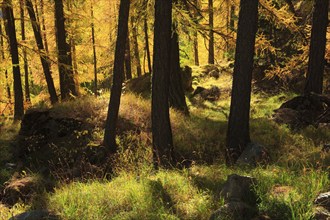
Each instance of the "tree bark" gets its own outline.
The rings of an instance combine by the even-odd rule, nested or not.
[[[311,37],[309,53],[308,70],[307,75],[307,79],[305,87],[305,94],[308,94],[312,92],[322,94],[323,86],[323,79],[325,60],[326,37],[328,22],[328,14],[329,0],[315,0],[313,16],[312,30]]]
[[[14,120],[21,120],[24,114],[23,95],[21,77],[19,65],[18,43],[17,42],[16,32],[14,18],[12,5],[11,0],[6,0],[4,1],[3,10],[3,15],[6,22],[6,32],[9,39],[10,53],[11,53],[13,69],[14,89]]]
[[[115,51],[115,55],[113,75],[113,81],[107,117],[105,128],[104,145],[108,148],[111,153],[115,153],[117,150],[116,139],[116,128],[119,110],[123,79],[124,73],[125,48],[128,32],[128,22],[129,14],[130,0],[121,0],[120,2],[119,11],[118,26],[116,46]]]
[[[149,42],[148,30],[147,15],[145,15],[144,20],[144,28],[145,44],[146,54],[147,58],[148,66],[149,73],[153,72],[152,71],[151,57],[150,53]],[[147,8],[148,0],[146,0],[145,6],[145,10],[147,10]]]
[[[199,59],[198,44],[198,31],[196,27],[196,31],[195,29],[193,34],[194,46],[194,61],[196,66],[199,66]],[[194,3],[197,8],[198,6],[198,0],[194,0]],[[196,24],[197,22],[197,13],[194,13],[194,16],[196,20]]]
[[[213,30],[214,26],[213,9],[213,0],[208,0],[209,14],[209,46],[208,63],[210,64],[214,64],[214,34]]]
[[[127,33],[127,36],[125,48],[126,49],[125,52],[125,66],[126,80],[132,79],[131,61],[130,49],[129,34],[130,33]]]
[[[172,13],[172,1],[156,0],[155,3],[155,12],[154,35],[153,73],[152,78],[152,136],[153,142],[154,164],[156,168],[161,165],[168,166],[174,162],[173,146],[172,133],[169,115],[169,105],[168,101],[169,97],[170,69],[171,51],[171,35]]]
[[[257,28],[258,16],[258,0],[240,0],[240,7],[239,18],[234,68],[233,79],[232,94],[230,111],[227,134],[227,140],[226,161],[228,165],[234,164],[246,146],[250,142],[249,125],[250,106],[251,92],[251,86],[255,40]]]
[[[169,100],[170,106],[186,115],[189,115],[189,111],[186,102],[182,81],[182,76],[180,66],[179,45],[177,30],[177,25],[173,24],[172,29],[173,31],[171,39],[171,54],[170,52],[171,57],[170,70],[170,79]]]
[[[96,97],[98,94],[97,90],[98,84],[97,79],[98,81],[97,74],[97,57],[96,53],[95,38],[94,19],[94,15],[93,2],[91,5],[91,17],[92,21],[91,26],[92,44],[93,52],[93,61],[94,79],[94,93]]]
[[[1,57],[4,62],[5,59],[4,45],[3,34],[3,30],[2,25],[0,20],[0,39],[1,53]],[[7,96],[10,103],[11,101],[11,95],[10,86],[8,80],[8,73],[7,69],[5,69],[5,73],[4,71],[6,82],[6,88]]]
[[[52,79],[51,67],[50,58],[49,60],[48,54],[45,50],[44,45],[42,39],[40,27],[39,23],[37,21],[33,6],[31,0],[25,0],[26,7],[31,21],[34,34],[39,53],[41,62],[43,69],[47,85],[48,91],[50,95],[50,99],[52,104],[58,103],[58,99],[55,88],[53,78]]]
[[[25,47],[22,48],[23,54],[24,68],[24,72],[25,90],[25,98],[26,102],[30,102],[30,98],[29,79],[29,73],[28,68],[27,53]],[[25,34],[25,23],[24,19],[25,15],[24,10],[24,0],[20,0],[20,14],[21,20],[20,18],[21,24],[21,35],[23,43],[26,39]]]
[[[55,0],[55,19],[56,35],[56,39],[58,59],[58,66],[60,78],[60,86],[61,96],[62,100],[66,100],[71,98],[71,95],[76,96],[78,95],[76,85],[74,80],[74,76],[72,62],[72,57],[70,51],[70,46],[67,42],[67,33],[65,27],[65,20],[63,8],[63,0]]]
[[[43,38],[45,49],[46,55],[49,56],[49,52],[48,43],[46,30],[44,10],[44,4],[43,0],[40,0],[40,8],[41,14],[42,24],[42,28]]]
[[[138,77],[141,76],[142,73],[141,66],[139,51],[138,40],[138,28],[136,18],[135,16],[131,16],[132,35],[132,36],[134,51],[134,55],[136,66],[136,72]]]

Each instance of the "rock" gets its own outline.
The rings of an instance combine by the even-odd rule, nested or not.
[[[250,142],[244,150],[241,155],[238,159],[236,163],[240,165],[256,166],[258,164],[269,161],[269,157],[264,147],[259,144]]]
[[[224,197],[225,201],[225,202],[230,203],[228,202],[236,201],[243,202],[252,207],[256,207],[257,203],[257,196],[254,191],[253,188],[254,184],[256,184],[256,179],[248,176],[242,176],[235,174],[233,174],[228,176],[227,180],[225,183],[223,188],[220,193],[220,196]]]
[[[321,206],[325,208],[330,211],[330,192],[327,192],[319,194],[317,198],[315,199],[314,203],[319,206]]]
[[[210,76],[210,74],[212,71],[216,71],[216,72],[220,73],[220,72],[219,68],[215,65],[207,64],[209,65],[200,66],[201,71],[202,75],[200,76]]]
[[[47,210],[33,210],[31,211],[25,212],[18,215],[14,216],[8,220],[58,220],[59,218],[59,217],[53,214]]]
[[[281,124],[286,124],[292,126],[290,127],[295,127],[299,125],[300,123],[300,116],[298,111],[288,108],[281,108],[274,111],[275,112],[272,116],[273,119],[276,123]]]
[[[257,215],[257,209],[250,206],[243,202],[237,202],[233,201],[224,205],[219,209],[212,214],[210,218],[210,220],[247,220],[251,219]]]
[[[313,219],[316,220],[330,220],[330,212],[326,209],[324,207],[318,206],[320,207],[315,207],[314,210],[314,215]]]
[[[188,66],[183,66],[185,67],[181,68],[182,78],[182,83],[184,91],[188,92],[192,92],[193,91],[192,82],[192,68]]]
[[[198,86],[195,90],[193,94],[191,95],[194,96],[195,96],[199,94],[205,90],[206,90],[204,87]]]
[[[330,152],[330,143],[326,143],[328,144],[324,144],[322,150],[324,152]]]
[[[220,77],[220,73],[218,69],[214,69],[216,70],[212,70],[209,74],[209,76],[214,78],[217,79]]]

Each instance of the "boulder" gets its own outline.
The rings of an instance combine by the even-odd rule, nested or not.
[[[212,88],[207,89],[203,87],[198,86],[195,90],[192,96],[194,96],[199,95],[203,100],[214,101],[218,100],[220,96],[221,92],[219,87],[215,86],[210,87]]]
[[[237,201],[233,201],[224,205],[219,209],[212,214],[210,218],[210,220],[246,220],[251,219],[257,215],[257,209],[246,204],[247,203]]]
[[[220,77],[220,73],[218,69],[214,69],[216,70],[212,70],[209,74],[209,76],[214,78],[217,79]]]
[[[319,194],[317,198],[316,198],[314,202],[317,206],[321,206],[325,208],[330,211],[330,192],[327,192]]]
[[[10,220],[56,220],[60,219],[60,218],[47,210],[31,210],[33,211],[29,211],[19,214],[20,215],[16,215],[9,219]]]
[[[255,183],[256,185],[256,179],[248,176],[242,176],[235,174],[233,174],[228,176],[227,180],[224,185],[220,193],[220,196],[224,198],[227,203],[234,201],[236,201],[243,202],[252,207],[256,207],[257,203],[257,196],[253,189],[254,185]]]
[[[264,147],[259,144],[250,142],[244,150],[241,155],[238,159],[236,163],[239,165],[242,165],[255,166],[258,164],[269,161],[269,157]]]
[[[328,210],[321,206],[317,206],[319,207],[315,207],[314,210],[314,215],[313,219],[316,220],[330,220],[330,212]]]

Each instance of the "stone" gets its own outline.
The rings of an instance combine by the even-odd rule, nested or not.
[[[236,163],[239,165],[242,165],[255,166],[258,164],[269,161],[269,157],[268,154],[263,146],[257,143],[252,143],[251,141],[244,150],[241,155],[238,159]]]
[[[212,70],[209,74],[211,78],[212,77],[216,79],[218,79],[220,77],[220,73],[218,69],[214,69],[216,70]]]
[[[224,205],[216,211],[211,215],[210,220],[246,220],[251,219],[257,215],[257,209],[246,204],[247,203],[241,202],[233,201]]]
[[[319,207],[315,207],[314,210],[314,215],[313,219],[316,220],[330,220],[330,212],[328,210],[321,206],[317,206]]]
[[[33,211],[29,211],[16,215],[9,219],[10,220],[58,220],[59,218],[59,217],[53,214],[47,210],[31,210]]]
[[[235,201],[242,202],[243,202],[252,207],[256,207],[257,203],[257,196],[253,189],[253,188],[256,183],[256,179],[248,176],[241,176],[236,174],[233,174],[229,175],[220,193],[220,196],[224,198],[227,203]]]
[[[325,208],[330,211],[330,191],[328,192],[322,193],[318,195],[319,196],[315,199],[314,203],[319,206],[321,206]]]

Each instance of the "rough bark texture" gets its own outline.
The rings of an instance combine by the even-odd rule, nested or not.
[[[105,128],[104,145],[108,148],[111,153],[115,153],[117,149],[116,140],[115,141],[116,133],[116,128],[118,117],[122,87],[123,78],[124,74],[124,69],[125,47],[127,38],[128,30],[128,24],[129,12],[130,0],[121,0],[120,3],[119,11],[118,28],[116,46],[115,51],[115,55],[113,75],[113,81],[107,117]]]
[[[213,9],[213,0],[208,0],[209,14],[209,46],[208,63],[210,64],[214,64],[214,34],[213,30],[214,26]]]
[[[167,166],[173,163],[173,146],[172,133],[169,115],[169,105],[168,101],[169,95],[170,70],[171,34],[172,12],[172,1],[156,0],[155,3],[155,13],[154,36],[153,74],[152,77],[152,133],[154,156],[154,161],[156,168],[160,165]]]
[[[141,66],[139,51],[138,42],[138,29],[136,20],[135,16],[132,16],[131,18],[132,34],[134,51],[134,55],[136,66],[136,70],[137,76],[141,76],[142,73]]]
[[[182,75],[180,70],[180,66],[179,47],[178,35],[176,31],[177,28],[175,24],[173,24],[173,31],[171,41],[171,54],[170,75],[170,81],[169,100],[170,106],[187,115],[189,115],[189,111],[186,103],[185,96],[183,88],[182,79]]]
[[[11,53],[13,69],[14,89],[14,119],[16,120],[20,120],[23,116],[24,115],[23,96],[22,85],[19,64],[19,59],[18,48],[14,18],[11,0],[6,0],[4,1],[3,10],[3,15],[6,22],[6,32],[9,39],[10,53]]]
[[[249,125],[250,104],[251,94],[251,86],[255,40],[258,18],[258,0],[240,0],[240,7],[238,29],[236,45],[236,49],[234,69],[233,80],[232,94],[227,136],[227,145],[226,158],[227,164],[234,164],[246,146],[250,142]]]
[[[58,64],[60,79],[60,86],[61,96],[62,100],[68,100],[72,95],[77,96],[78,94],[75,83],[73,70],[72,63],[72,59],[70,51],[70,45],[66,41],[67,33],[65,27],[65,21],[63,7],[63,0],[55,0],[55,20],[56,34],[56,38],[58,57]]]
[[[52,76],[50,64],[50,60],[46,51],[45,50],[44,45],[42,39],[40,27],[39,23],[37,21],[33,6],[31,0],[26,0],[25,2],[27,10],[29,14],[35,38],[40,56],[41,63],[43,68],[46,81],[49,94],[50,94],[50,99],[52,104],[54,104],[58,102],[58,98],[56,92],[53,79]]]
[[[305,95],[312,92],[322,94],[323,84],[323,75],[324,71],[325,59],[326,36],[328,21],[328,14],[329,0],[315,0],[313,16],[312,30],[311,37],[308,66],[307,79],[305,89]]]
[[[42,27],[43,37],[45,49],[45,50],[47,57],[49,53],[48,44],[46,30],[44,10],[44,4],[43,0],[40,0],[40,7],[42,22]]]

